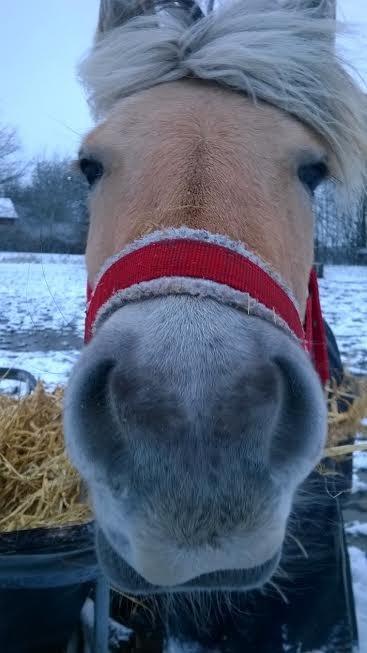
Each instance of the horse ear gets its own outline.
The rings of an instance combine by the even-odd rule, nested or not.
[[[203,13],[195,0],[100,0],[100,6],[97,33],[97,38],[101,36],[112,29],[120,26],[130,19],[140,15],[153,13],[157,10],[162,9],[181,9],[187,12],[193,22],[202,17]],[[209,5],[212,1],[213,0],[209,0]]]

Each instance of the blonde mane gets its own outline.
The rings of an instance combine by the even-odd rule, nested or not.
[[[334,20],[316,17],[315,10],[303,9],[295,2],[282,7],[273,0],[243,0],[229,4],[193,19],[193,12],[178,3],[158,9],[151,6],[147,14],[137,16],[139,3],[123,0],[121,4],[118,24],[111,29],[99,32],[92,50],[81,64],[79,72],[95,117],[102,117],[119,99],[162,83],[188,78],[193,78],[210,81],[266,102],[296,117],[322,137],[336,157],[339,178],[348,193],[358,193],[366,182],[367,128],[367,102],[366,97],[346,69],[335,52],[334,39],[338,27]]]

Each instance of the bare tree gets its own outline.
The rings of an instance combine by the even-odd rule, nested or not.
[[[0,188],[5,185],[17,179],[23,175],[25,168],[21,166],[17,157],[20,151],[20,145],[16,130],[14,128],[7,126],[0,126]]]
[[[19,195],[19,201],[23,206],[27,215],[27,220],[37,224],[50,225],[82,222],[87,221],[87,185],[83,177],[67,158],[61,158],[56,155],[52,158],[39,160],[34,163],[32,172],[26,184],[22,184]]]
[[[30,163],[32,169],[26,178],[13,180],[2,187],[6,196],[12,199],[18,214],[17,229],[13,227],[7,235],[6,249],[11,249],[29,251],[47,251],[82,252],[85,246],[88,224],[88,209],[87,205],[88,187],[86,182],[74,164],[68,159],[55,156],[48,159],[43,159]],[[2,248],[5,236],[2,232]]]
[[[347,207],[342,207],[337,199],[337,189],[334,183],[330,181],[325,183],[316,191],[314,208],[316,221],[316,231],[315,254],[319,262],[328,263],[357,263],[359,255],[359,250],[366,247],[366,224],[367,198],[366,194],[354,197],[354,201],[350,201]]]

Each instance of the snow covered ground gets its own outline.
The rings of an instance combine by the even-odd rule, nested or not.
[[[0,253],[0,366],[14,366],[24,368],[51,386],[64,383],[83,343],[83,324],[84,320],[86,275],[83,256]]]
[[[65,382],[83,344],[83,331],[86,277],[83,256],[0,253],[0,367],[12,366],[24,368],[43,380],[51,387]],[[354,372],[367,374],[367,267],[326,266],[324,279],[320,281],[321,299],[325,315],[336,335],[345,365]],[[366,554],[359,545],[365,535],[366,526],[357,519],[348,525],[351,558],[362,648],[360,653],[367,653],[367,561]],[[365,522],[367,518],[367,453],[359,453],[354,456],[354,478],[353,497],[362,498],[365,506]]]
[[[367,374],[367,266],[326,266],[324,276],[320,281],[320,293],[322,306],[325,317],[332,328],[337,340],[344,364],[353,372]]]

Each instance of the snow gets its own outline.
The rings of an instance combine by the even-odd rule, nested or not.
[[[358,521],[355,521],[351,523],[346,525],[346,532],[350,535],[356,536],[360,535],[364,535],[367,536],[367,523],[362,523]]]
[[[13,203],[11,199],[9,198],[0,197],[0,220],[4,218],[11,219],[18,219],[18,216]]]
[[[70,255],[0,252],[0,343],[0,366],[12,366],[24,368],[30,372],[37,378],[42,378],[49,387],[65,383],[83,343],[86,275],[83,256]]]
[[[0,350],[0,365],[3,367],[16,367],[25,369],[33,375],[37,380],[42,379],[47,387],[52,388],[60,384],[65,384],[73,365],[77,360],[79,353],[77,350],[58,351],[51,351],[45,352],[41,351],[29,352],[13,352],[5,350]]]
[[[353,465],[355,469],[362,470],[366,470],[367,472],[367,452],[358,451],[353,454]],[[364,441],[365,443],[365,440],[361,440],[362,442]]]
[[[360,653],[367,653],[367,557],[365,552],[354,546],[349,546],[349,552],[352,571],[354,592],[356,607],[358,627],[360,643]]]
[[[66,263],[70,265],[74,264],[79,266],[84,267],[84,256],[80,255],[49,253],[12,252],[10,251],[0,251],[0,263],[10,262],[18,264],[21,263],[25,263],[29,265],[35,263],[54,263],[59,264]]]
[[[83,649],[83,653],[93,653],[93,645],[94,611],[94,603],[91,598],[87,598],[82,608],[81,617],[84,644]],[[108,630],[109,653],[120,650],[120,647],[123,642],[128,642],[132,635],[132,631],[119,623],[112,619],[109,619]]]
[[[165,644],[163,651],[163,653],[221,653],[216,649],[204,649],[196,643],[183,642],[174,638],[170,638]]]
[[[367,451],[358,451],[353,453],[353,473],[352,494],[359,492],[367,492],[367,481],[360,479],[359,472],[367,472]],[[356,443],[363,442],[367,441],[361,437],[357,435],[356,439]],[[366,420],[362,420],[362,424],[363,422]]]
[[[84,292],[86,280],[83,257],[66,255],[59,260],[56,255],[47,256],[43,255],[23,254],[13,257],[4,252],[0,257],[1,270],[0,283],[1,310],[0,323],[0,332],[4,330],[12,333],[33,330],[53,329],[59,333],[74,327],[82,335],[85,303]]]
[[[358,474],[356,471],[353,473],[352,494],[354,494],[358,492],[366,492],[367,490],[367,483],[363,481],[359,478]]]
[[[324,266],[324,279],[319,280],[321,303],[325,317],[332,328],[338,343],[344,364],[354,373],[367,373],[367,266]]]

